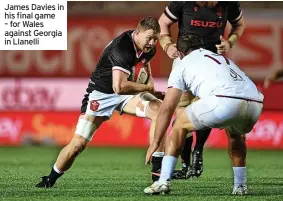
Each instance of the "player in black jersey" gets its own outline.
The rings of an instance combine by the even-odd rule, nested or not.
[[[236,42],[242,34],[244,30],[244,21],[239,2],[233,1],[228,2],[216,1],[173,1],[168,4],[159,20],[161,31],[160,45],[170,58],[174,59],[178,57],[176,46],[171,37],[170,32],[170,26],[176,22],[178,22],[179,31],[178,33],[178,37],[188,34],[193,34],[199,36],[202,40],[206,49],[219,54],[224,54],[228,52]],[[184,178],[194,176],[198,177],[202,174],[203,168],[203,147],[212,129],[207,130],[197,131],[196,144],[192,153],[192,166],[190,160],[193,139],[191,134],[188,134],[185,143],[181,156],[182,162],[182,170],[174,172],[173,178]],[[236,136],[229,136],[229,156],[234,159],[233,162],[233,166],[237,167],[241,167],[245,166],[245,161],[246,153],[239,153],[237,146],[246,147],[244,139]],[[196,99],[189,92],[183,94],[176,112],[177,113]],[[228,21],[232,25],[232,29],[227,40],[223,38],[224,30]]]
[[[92,139],[95,132],[103,122],[109,119],[115,110],[124,113],[150,119],[152,122],[150,130],[151,138],[153,137],[156,117],[161,103],[162,102],[148,92],[154,92],[154,85],[152,77],[150,73],[150,67],[149,62],[154,57],[156,50],[155,46],[160,33],[160,27],[158,21],[152,17],[148,17],[141,20],[135,30],[127,31],[123,33],[108,44],[105,48],[95,69],[92,74],[87,89],[87,93],[82,102],[81,112],[82,114],[79,118],[76,128],[75,134],[71,142],[65,147],[61,151],[49,175],[42,177],[42,181],[36,185],[36,187],[47,188],[52,187],[60,176],[70,168],[75,159],[85,148]],[[139,64],[149,68],[148,72],[148,76],[139,83],[132,79],[132,73]],[[153,171],[161,169],[161,161],[164,154],[162,146],[158,151],[153,154]]]

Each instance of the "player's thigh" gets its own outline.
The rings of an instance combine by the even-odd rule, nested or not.
[[[246,108],[241,108],[238,110],[243,110],[242,114],[243,112],[242,118],[238,118],[236,122],[235,120],[232,125],[229,128],[230,132],[232,133],[245,134],[249,133],[257,122],[262,112],[263,106],[263,104],[261,103],[254,102],[250,101],[246,101]]]
[[[212,96],[208,97],[206,97],[198,100],[193,103],[186,108],[185,111],[197,130],[205,129],[210,128],[220,128],[225,127],[228,122],[230,117],[227,113],[228,111],[229,113],[229,108],[223,107],[222,107],[218,97]]]
[[[107,103],[111,101],[111,97],[108,98],[103,96],[102,93],[94,91],[94,92],[90,94],[86,103],[87,104],[82,106],[82,107],[85,113],[80,115],[76,126],[75,135],[73,139],[73,140],[77,141],[84,142],[83,144],[87,143],[92,140],[93,136],[95,132],[100,126],[102,123],[110,118],[114,110],[115,106],[115,104],[112,105]]]
[[[186,111],[187,110],[181,110],[183,111],[179,113],[179,114],[175,120],[174,124],[173,129],[184,130],[186,130],[188,132],[196,130],[196,128],[190,117],[188,115]]]
[[[177,106],[176,111],[175,110],[176,116],[177,116],[183,112],[187,106],[200,99],[198,98],[200,97],[195,97],[191,92],[187,91],[185,91],[182,95],[180,100]]]
[[[140,117],[145,117],[151,119],[155,118],[158,112],[162,102],[150,93],[142,93],[138,94],[133,98],[129,100],[128,101],[123,108],[123,112],[127,114],[134,115]]]

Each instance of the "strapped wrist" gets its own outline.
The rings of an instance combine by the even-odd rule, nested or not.
[[[167,51],[169,45],[173,43],[172,38],[169,34],[162,34],[160,37],[159,41],[160,45],[165,52],[166,52],[165,49],[165,47]]]
[[[232,47],[237,41],[240,37],[239,34],[235,33],[230,33],[227,42],[228,40],[228,42],[230,46],[231,49]]]
[[[167,52],[167,51],[170,45],[174,43],[169,43],[165,45],[164,49],[163,49],[166,54]]]
[[[232,48],[233,44],[230,40],[227,40],[227,41],[229,44],[230,48]]]

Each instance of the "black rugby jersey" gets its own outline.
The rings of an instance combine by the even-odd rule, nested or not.
[[[202,38],[205,45],[205,48],[214,52],[217,52],[215,45],[220,43],[220,35],[223,35],[228,20],[231,24],[235,24],[240,20],[242,16],[242,12],[240,8],[240,3],[237,1],[219,1],[216,6],[212,8],[200,7],[197,5],[195,1],[173,1],[169,3],[164,12],[167,17],[176,23],[178,20],[179,31],[178,36],[185,34],[193,34],[197,35]]]
[[[100,57],[99,61],[96,67],[91,76],[91,79],[88,86],[87,92],[90,93],[95,90],[105,93],[110,94],[114,93],[112,86],[112,69],[120,70],[130,75],[135,67],[136,64],[140,62],[145,63],[149,62],[152,59],[156,52],[156,48],[155,47],[150,50],[150,52],[146,53],[142,52],[139,56],[133,41],[132,35],[134,31],[130,30],[123,33],[119,36],[111,41],[106,47],[102,53]]]

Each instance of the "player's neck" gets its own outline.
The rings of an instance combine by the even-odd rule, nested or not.
[[[188,55],[193,51],[189,50],[185,55],[183,52],[179,51],[179,56],[181,60],[187,55]]]

